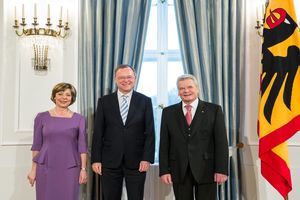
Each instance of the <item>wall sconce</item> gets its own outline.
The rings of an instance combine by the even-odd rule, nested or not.
[[[70,30],[68,20],[68,11],[67,9],[66,19],[63,23],[62,17],[63,11],[63,7],[60,7],[60,13],[57,26],[57,29],[51,29],[52,26],[50,14],[50,5],[48,4],[47,10],[47,14],[45,27],[39,27],[39,24],[37,14],[37,4],[34,4],[34,13],[33,18],[32,27],[26,28],[27,27],[25,15],[25,11],[24,4],[22,4],[22,11],[21,24],[17,18],[17,9],[15,5],[15,18],[13,27],[17,36],[23,37],[30,36],[34,38],[41,37],[65,38],[68,36]],[[40,71],[44,71],[48,70],[50,64],[50,60],[48,57],[49,44],[46,42],[34,42],[33,45],[34,55],[33,62],[33,66],[34,70]],[[43,41],[42,39],[38,41]],[[21,31],[20,29],[21,26]],[[48,40],[43,40],[46,41]]]
[[[260,11],[259,11],[260,9],[258,5],[256,8],[256,24],[255,29],[257,30],[257,34],[261,37],[263,37],[263,28],[265,20],[265,12],[268,5],[268,2],[261,4],[261,14],[260,16]]]

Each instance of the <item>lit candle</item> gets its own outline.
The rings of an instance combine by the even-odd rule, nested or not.
[[[258,11],[258,7],[256,7],[256,16],[257,20],[259,20]]]
[[[262,18],[264,18],[265,12],[265,6],[263,2],[262,7]]]
[[[60,16],[59,20],[62,20],[62,16],[63,8],[61,5],[60,12]]]
[[[37,18],[37,4],[35,2],[34,7],[34,17]]]
[[[22,4],[22,18],[25,18],[25,15],[24,4]]]
[[[50,5],[48,3],[48,8],[47,17],[50,18]]]
[[[17,13],[16,9],[16,5],[14,8],[14,17],[16,21],[17,17],[17,14],[15,13]]]
[[[68,9],[67,9],[66,22],[70,21],[68,19]]]

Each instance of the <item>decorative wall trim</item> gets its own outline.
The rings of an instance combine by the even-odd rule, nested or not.
[[[300,147],[300,142],[288,142],[288,147]],[[257,142],[250,142],[247,144],[244,145],[253,146],[259,146],[259,143]]]
[[[78,41],[78,1],[64,0],[64,4],[69,8],[70,27],[72,27],[72,33],[69,37],[50,48],[48,53],[51,58],[51,64],[47,73],[37,73],[32,66],[32,59],[33,55],[32,46],[27,44],[25,40],[16,36],[11,28],[11,26],[14,21],[13,17],[14,3],[4,3],[0,0],[0,15],[0,26],[1,30],[0,35],[0,65],[0,145],[7,146],[32,145],[34,118],[38,112],[42,112],[50,109],[54,106],[50,99],[51,91],[54,85],[60,82],[67,82],[72,83],[76,88],[78,79],[78,43],[75,41]],[[75,112],[78,105],[76,103],[72,107]]]

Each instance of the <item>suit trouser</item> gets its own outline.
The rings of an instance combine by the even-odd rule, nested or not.
[[[215,200],[216,198],[217,187],[216,183],[202,184],[197,183],[191,171],[190,166],[188,166],[184,179],[184,181],[180,183],[173,183],[173,188],[176,200],[195,200],[193,199],[200,200]]]
[[[128,200],[143,200],[144,190],[144,185],[146,176],[146,172],[139,172],[138,169],[128,169],[123,165],[118,168],[108,168],[102,167],[102,188],[104,200],[121,200],[123,185],[123,179],[125,179],[126,188],[127,192]]]

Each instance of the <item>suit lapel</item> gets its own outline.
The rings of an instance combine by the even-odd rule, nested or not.
[[[136,109],[136,105],[139,105],[137,104],[138,102],[138,98],[135,91],[133,91],[132,96],[130,102],[128,113],[126,121],[125,125],[126,123],[126,125],[130,122],[134,115]]]
[[[176,118],[176,122],[179,126],[180,127],[180,131],[186,139],[186,135],[185,133],[188,128],[188,126],[183,112],[182,107],[182,102],[180,103],[178,103],[175,108],[176,108],[176,111],[174,115]],[[178,113],[180,114],[175,114]]]
[[[202,126],[203,126],[204,115],[206,114],[206,110],[207,111],[203,101],[202,102],[199,98],[199,101],[196,112],[191,124],[192,134],[192,136],[195,132],[195,130],[197,130]]]
[[[119,121],[122,125],[123,123],[122,118],[120,112],[120,107],[119,105],[117,92],[114,92],[112,95],[112,102],[111,100],[113,112],[117,117],[118,115]]]

